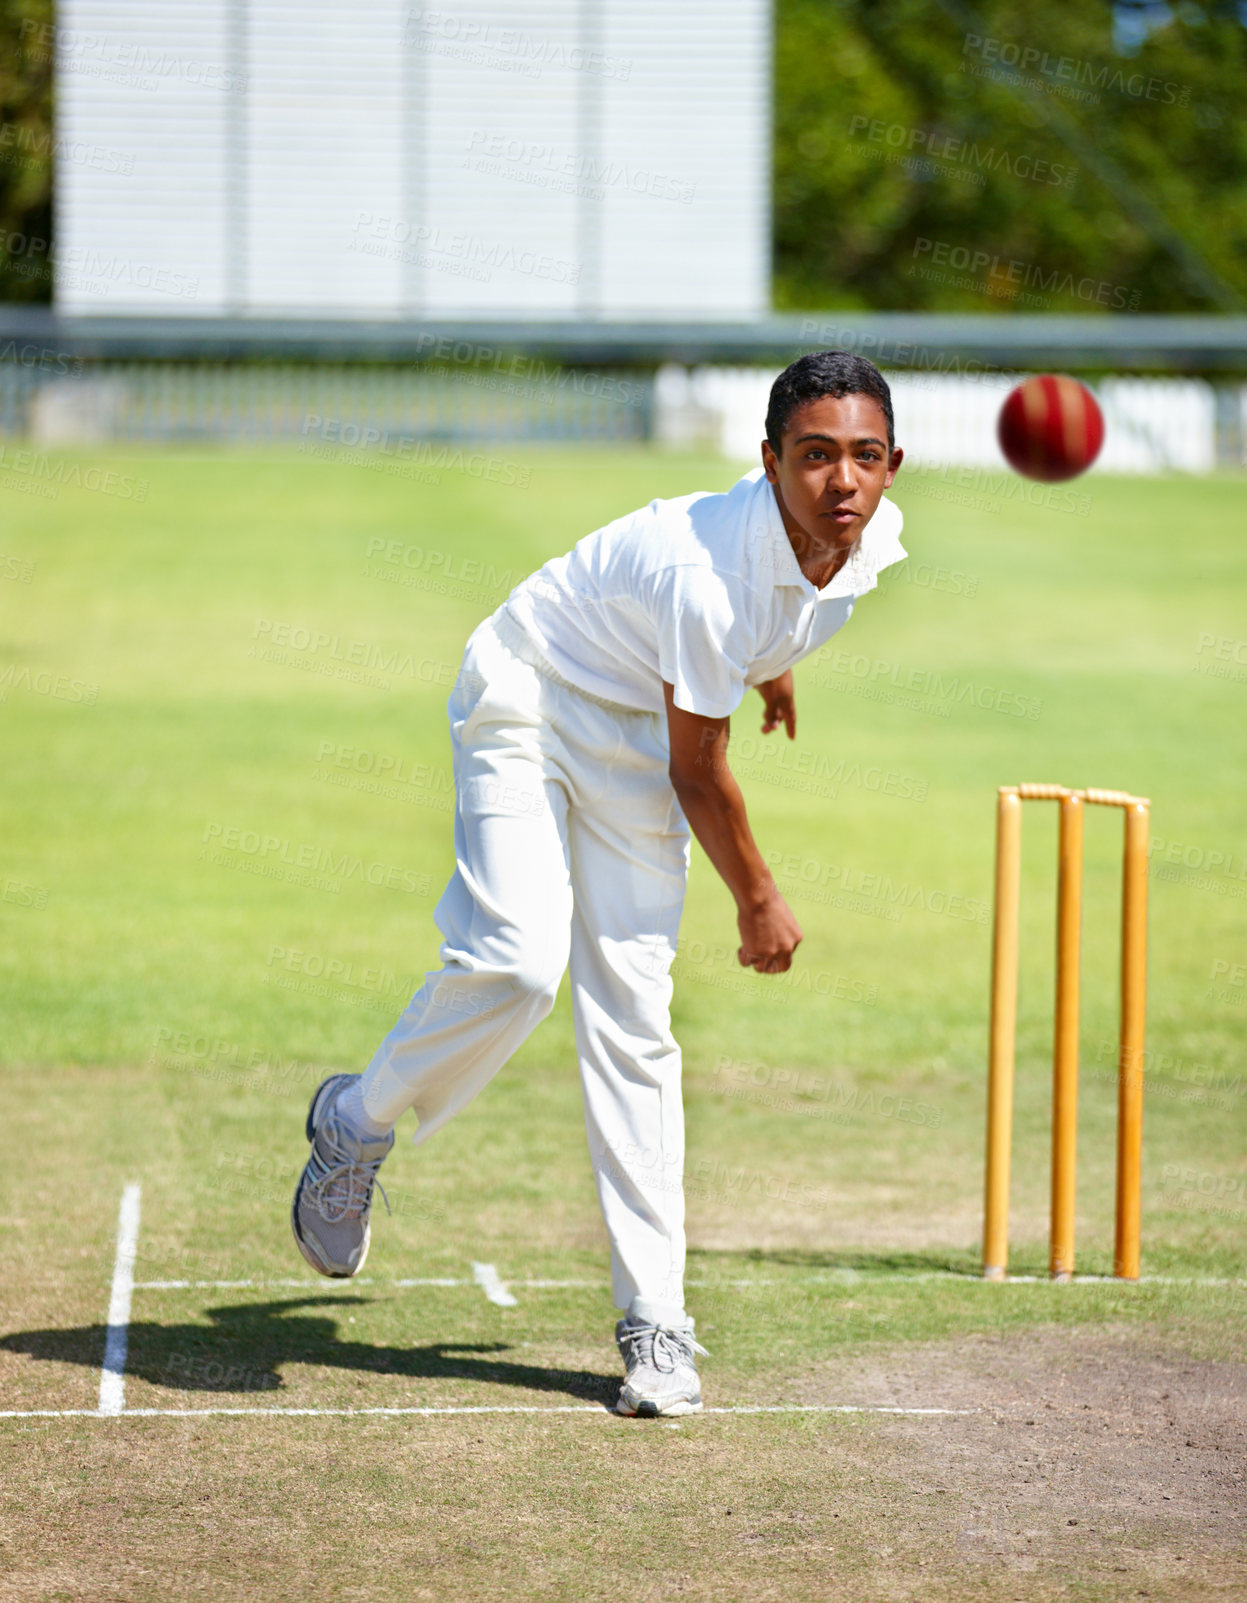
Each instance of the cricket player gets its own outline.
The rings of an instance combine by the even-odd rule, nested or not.
[[[414,1109],[422,1143],[479,1093],[551,1008],[568,965],[589,1151],[610,1246],[617,1342],[627,1371],[617,1410],[643,1416],[695,1414],[702,1408],[694,1321],[684,1306],[684,1140],[680,1050],[670,1031],[671,977],[694,833],[735,900],[740,963],[765,974],[787,971],[803,934],[762,859],[727,759],[730,720],[752,688],[762,696],[764,733],[796,727],[792,666],[842,627],[883,568],[902,559],[900,510],[883,496],[899,468],[889,387],[871,362],[835,350],[801,357],[773,383],[760,466],[726,491],[656,501],[601,528],[527,578],[470,637],[448,705],[456,796],[454,873],[435,911],[442,968],[428,975],[362,1075],[334,1074],[315,1091],[305,1129],[312,1148],[291,1208],[294,1236],[307,1262],[325,1276],[352,1277],[367,1256],[372,1192],[401,1114]]]

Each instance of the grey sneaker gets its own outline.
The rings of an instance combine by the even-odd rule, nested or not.
[[[306,1261],[323,1276],[349,1279],[363,1266],[370,1242],[369,1218],[374,1184],[378,1185],[389,1212],[388,1200],[377,1182],[377,1170],[394,1143],[394,1132],[372,1141],[360,1137],[335,1114],[337,1097],[361,1076],[341,1073],[325,1079],[312,1097],[305,1132],[313,1146],[294,1195],[291,1218],[294,1237]]]
[[[692,1324],[685,1328],[659,1325],[628,1316],[616,1325],[616,1340],[626,1366],[626,1377],[615,1408],[622,1415],[646,1417],[687,1415],[702,1412],[700,1381],[694,1357],[707,1351],[694,1339]]]

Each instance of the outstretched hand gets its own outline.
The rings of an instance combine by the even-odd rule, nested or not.
[[[795,706],[795,690],[792,672],[789,670],[772,680],[761,682],[756,686],[764,701],[764,720],[761,733],[768,734],[783,724],[790,740],[795,738],[796,717]]]

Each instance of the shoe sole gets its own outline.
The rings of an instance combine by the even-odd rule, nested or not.
[[[293,1236],[303,1257],[317,1273],[326,1278],[350,1279],[359,1273],[365,1263],[370,1246],[370,1225],[366,1227],[362,1252],[354,1270],[331,1269],[315,1255],[312,1246],[301,1235],[298,1219],[298,1205],[306,1169],[297,1186],[291,1209],[291,1223]],[[327,1090],[337,1082],[350,1080],[357,1077],[349,1074],[334,1074],[321,1082],[311,1100],[305,1125],[305,1135],[310,1144],[314,1139],[317,1113]]]
[[[621,1395],[616,1404],[615,1412],[623,1417],[654,1418],[683,1417],[703,1413],[703,1404],[700,1398],[695,1401],[681,1400],[664,1406],[654,1401],[642,1400],[635,1407],[631,1407],[626,1403]]]

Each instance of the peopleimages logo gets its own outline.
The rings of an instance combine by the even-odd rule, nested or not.
[[[546,67],[625,81],[631,76],[632,60],[556,38],[526,32],[447,9],[418,7],[408,10],[403,45],[539,80]]]
[[[33,669],[29,666],[11,663],[0,666],[0,702],[6,701],[10,690],[94,707],[98,699],[99,686],[94,682],[81,679],[59,671],[48,669]]]
[[[56,61],[59,69],[99,77],[106,81],[127,82],[147,90],[156,89],[160,80],[173,80],[205,90],[232,93],[246,89],[248,79],[214,62],[186,57],[146,43],[131,42],[119,34],[75,29],[33,19],[23,19],[19,30],[25,51],[32,60]]]
[[[988,904],[979,898],[906,881],[895,882],[889,874],[871,870],[865,871],[848,864],[828,862],[794,853],[786,855],[780,848],[766,848],[764,856],[783,893],[804,900],[829,902],[838,906],[837,898],[846,895],[868,902],[873,897],[895,922],[902,918],[904,910],[916,907],[924,911],[974,923],[986,924],[989,914]]]
[[[332,881],[356,880],[369,885],[417,895],[429,895],[430,876],[402,866],[363,858],[359,855],[316,842],[301,842],[251,829],[210,821],[203,826],[201,859],[222,866],[235,866],[225,854],[236,854],[263,866],[270,878],[290,877],[283,871],[292,870],[300,874],[319,874]]]
[[[421,265],[436,267],[490,283],[497,270],[573,284],[580,282],[581,264],[517,247],[513,244],[449,231],[389,214],[358,212],[350,248],[372,255],[417,261]],[[436,261],[437,256],[447,258],[444,264]]]
[[[1054,90],[1089,103],[1099,103],[1100,95],[1091,91],[1106,90],[1140,100],[1144,99],[1163,104],[1188,105],[1191,86],[1155,78],[1140,72],[1127,73],[1117,67],[1062,55],[1011,40],[968,34],[964,36],[962,71],[970,67],[965,57],[976,57],[988,68],[1005,69],[1004,78],[1015,80],[1037,74],[1036,83],[1047,79]]]
[[[951,705],[968,705],[978,709],[1036,721],[1041,716],[1042,700],[1011,689],[958,678],[946,678],[937,670],[912,667],[829,646],[821,649],[816,660],[825,663],[831,673],[882,684]],[[817,685],[829,683],[827,676],[815,677],[812,682]]]
[[[846,1124],[850,1114],[867,1114],[937,1129],[943,1120],[943,1109],[902,1093],[859,1087],[810,1070],[773,1066],[761,1061],[740,1060],[724,1054],[714,1063],[715,1090],[729,1097],[752,1101],[781,1111],[798,1113]]]
[[[0,472],[21,477],[26,483],[44,488],[52,498],[58,495],[61,489],[80,489],[140,502],[146,501],[149,488],[147,480],[113,470],[80,463],[24,447],[11,448],[6,442],[0,445]]]
[[[983,173],[1002,173],[1008,176],[1066,188],[1073,187],[1078,169],[1064,164],[960,138],[937,130],[891,123],[857,114],[850,119],[849,135],[864,135],[867,141],[907,160],[930,158],[935,165],[948,164],[969,169],[965,176],[981,183]]]
[[[474,170],[492,173],[540,188],[585,193],[600,199],[607,188],[622,188],[651,198],[690,203],[695,195],[695,184],[669,173],[547,143],[516,139],[508,133],[478,128],[472,132],[467,147],[472,157]],[[587,186],[577,192],[577,185]]]
[[[336,447],[358,448],[364,452],[386,453],[405,462],[440,470],[461,471],[471,477],[527,488],[531,481],[531,468],[476,452],[466,452],[458,445],[418,438],[414,435],[397,434],[373,424],[306,414],[299,433],[325,441]]]
[[[51,157],[59,163],[72,163],[126,176],[132,174],[136,153],[86,143],[44,131],[10,124],[0,127],[0,152],[12,152],[12,156],[0,155],[0,160],[20,161],[29,158]]]
[[[914,241],[908,274],[945,282],[1018,301],[1022,290],[1041,290],[1042,297],[1029,297],[1034,304],[1045,305],[1060,295],[1112,309],[1138,310],[1142,292],[1085,275],[1077,278],[1071,273],[1024,260],[1003,258],[991,252],[919,236]],[[949,280],[944,273],[933,273],[931,267],[945,267],[968,276],[963,280]],[[921,269],[913,264],[922,258]]]
[[[20,345],[11,339],[0,345],[0,363],[40,369],[40,371],[61,374],[79,373],[84,365],[81,359],[69,357],[66,353],[38,346],[28,342]],[[0,235],[0,244],[5,242]]]

